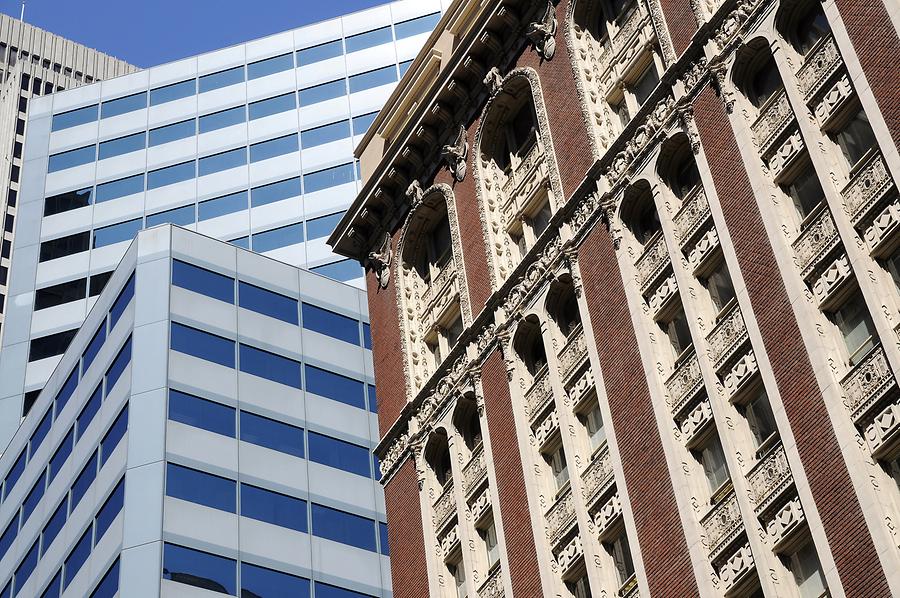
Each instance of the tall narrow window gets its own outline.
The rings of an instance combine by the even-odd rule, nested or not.
[[[483,542],[488,564],[488,569],[491,569],[499,563],[500,557],[499,549],[495,524],[493,519],[486,528],[477,530]]]
[[[833,134],[833,138],[841,148],[842,153],[851,169],[858,163],[867,152],[878,145],[867,116],[861,107],[847,122],[840,130]]]
[[[692,338],[686,317],[683,308],[679,308],[675,315],[666,323],[663,326],[668,336],[673,352],[675,359],[681,357],[692,344]]]
[[[457,562],[448,564],[448,568],[453,578],[457,598],[467,598],[466,578],[463,560],[460,558]]]
[[[830,33],[830,26],[819,2],[813,2],[811,8],[803,17],[798,20],[794,35],[793,44],[795,48],[800,54],[805,55],[824,37]]]
[[[789,565],[798,587],[801,598],[820,598],[825,592],[827,588],[813,542],[809,540],[800,548],[788,556]]]
[[[634,573],[634,566],[630,551],[630,547],[626,533],[623,529],[610,546],[611,552],[615,564],[618,581],[620,586],[625,584],[631,577]]]
[[[569,481],[569,475],[568,466],[564,449],[560,442],[552,451],[544,454],[544,458],[549,466],[555,485],[557,491],[560,491]]]
[[[834,320],[841,334],[848,352],[850,366],[854,366],[861,362],[862,360],[874,346],[876,341],[874,324],[869,313],[861,292],[857,291],[834,313]]]
[[[759,394],[752,399],[745,407],[745,415],[752,433],[755,445],[758,449],[769,438],[776,433],[777,429],[769,400],[766,392],[763,389]]]
[[[606,442],[606,434],[600,409],[599,404],[595,402],[588,411],[579,417],[588,433],[591,451],[595,451]]]
[[[706,280],[706,286],[710,294],[711,299],[717,311],[721,312],[735,296],[735,292],[726,263],[722,260],[717,268]]]
[[[806,167],[789,183],[783,186],[784,191],[790,196],[800,220],[803,221],[824,201],[824,193],[817,175],[810,164],[807,163]]]
[[[769,55],[763,64],[759,66],[753,75],[750,83],[749,98],[755,107],[760,108],[778,91],[782,88],[782,82],[775,62],[773,57]]]
[[[699,459],[703,467],[709,490],[711,496],[714,496],[716,493],[729,478],[729,474],[726,463],[723,450],[718,436],[714,433],[702,448],[698,452]]]

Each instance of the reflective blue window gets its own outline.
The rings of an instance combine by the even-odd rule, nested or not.
[[[343,48],[342,41],[340,39],[307,48],[302,49],[297,52],[297,58],[298,66],[305,66],[328,59],[337,57],[343,55]]]
[[[166,494],[171,497],[232,513],[236,513],[236,481],[171,463],[167,463]]]
[[[431,14],[405,21],[395,24],[395,33],[398,40],[424,33],[430,33],[437,24],[440,18],[440,13],[436,12]]]
[[[304,454],[304,448],[303,429],[281,422],[247,412],[241,410],[240,417],[240,440],[298,457],[303,458]]]
[[[399,72],[401,77],[403,76],[412,64],[414,60],[410,60],[399,63]]]
[[[29,442],[30,448],[30,458],[33,458],[35,454],[38,450],[49,432],[52,422],[52,409],[49,408],[33,432]]]
[[[106,339],[106,321],[104,320],[99,329],[98,329],[82,355],[82,371],[86,372],[92,363]]]
[[[94,162],[96,154],[96,147],[92,145],[52,155],[49,157],[48,172],[50,173]]]
[[[240,370],[246,373],[299,389],[301,388],[301,367],[300,362],[246,345],[240,344]]]
[[[97,453],[95,452],[90,458],[72,485],[70,493],[71,499],[70,512],[73,512],[95,479],[97,470]]]
[[[345,282],[363,277],[363,272],[359,263],[353,260],[346,259],[312,268],[311,271],[339,281]]]
[[[106,393],[108,396],[111,390],[112,390],[131,360],[131,338],[129,337],[113,361],[106,373]]]
[[[370,453],[366,448],[311,431],[308,435],[309,449],[309,459],[321,464],[366,477],[370,477]]]
[[[41,598],[59,598],[61,591],[61,578],[62,570],[60,569],[48,585],[41,595]]]
[[[378,522],[381,553],[386,556],[390,555],[388,539],[388,530],[387,525],[383,522]]]
[[[100,581],[97,586],[91,594],[89,598],[113,598],[117,595],[119,587],[119,559],[116,560]]]
[[[376,112],[369,113],[352,118],[353,135],[362,135],[367,131],[374,121],[378,113]]]
[[[26,554],[15,571],[14,578],[14,589],[15,595],[18,595],[32,573],[38,561],[38,555],[39,539],[37,539]]]
[[[304,188],[306,193],[311,193],[344,184],[355,182],[355,175],[353,164],[349,163],[315,172],[304,175]]]
[[[88,206],[92,200],[92,194],[93,188],[88,188],[68,191],[45,198],[44,203],[44,216],[49,216]]]
[[[30,516],[43,496],[45,488],[45,481],[43,473],[35,483],[32,488],[26,496],[22,504],[22,525],[24,526]]]
[[[93,247],[96,248],[102,247],[125,241],[131,241],[135,236],[143,227],[143,223],[141,218],[131,220],[93,230]]]
[[[298,324],[298,300],[243,282],[239,282],[239,303],[240,307],[290,323]]]
[[[150,105],[153,106],[180,99],[191,96],[196,94],[196,79],[176,83],[150,90]]]
[[[371,350],[372,346],[371,328],[368,323],[363,323],[363,344],[365,348]]]
[[[299,98],[300,106],[308,106],[317,103],[345,96],[347,92],[346,89],[346,84],[344,79],[334,81],[325,83],[299,90]]]
[[[147,176],[147,189],[154,189],[195,178],[196,174],[195,161],[190,161],[163,168],[150,171]]]
[[[151,147],[190,137],[196,135],[196,123],[194,119],[190,119],[176,123],[152,129],[149,132],[149,146]]]
[[[357,592],[317,581],[315,584],[315,592],[316,598],[376,598],[373,596]]]
[[[377,456],[373,455],[373,466],[374,476],[376,481],[381,481],[381,472],[380,461]]]
[[[173,322],[171,330],[171,350],[187,354],[231,368],[235,368],[235,354],[234,341],[203,331]]]
[[[91,542],[92,530],[90,525],[84,533],[67,557],[64,564],[64,587],[68,587],[90,555],[91,549]]]
[[[373,413],[378,413],[378,406],[376,392],[376,386],[369,384],[371,385],[367,385],[368,390],[369,406],[369,410]]]
[[[168,419],[233,438],[235,434],[235,409],[228,406],[174,390],[169,390],[169,404]]]
[[[13,488],[23,472],[27,462],[27,447],[25,447],[11,467],[4,480],[4,497],[8,497]]]
[[[48,470],[48,485],[50,484],[66,462],[71,453],[74,440],[74,426],[68,432],[50,460]]]
[[[346,38],[346,49],[347,53],[363,50],[374,46],[391,42],[393,38],[390,25],[378,29],[350,36]]]
[[[248,200],[248,193],[246,190],[224,196],[204,201],[199,203],[199,218],[201,221],[233,213],[249,209]]]
[[[293,53],[288,53],[247,64],[247,74],[248,80],[251,80],[294,68],[294,64]]]
[[[59,532],[62,528],[66,521],[67,515],[67,499],[64,497],[42,530],[42,554],[46,552]]]
[[[251,203],[252,207],[256,207],[279,201],[293,197],[299,197],[301,193],[301,185],[299,177],[293,178],[269,184],[251,189]]]
[[[303,242],[303,232],[302,223],[281,227],[280,228],[252,234],[252,249],[256,252],[265,252],[297,244]]]
[[[299,151],[298,137],[296,133],[254,144],[250,146],[250,159],[251,163]]]
[[[16,512],[11,522],[7,526],[0,537],[0,558],[4,557],[11,546],[17,535],[19,519],[18,512]]]
[[[187,226],[195,223],[195,206],[193,204],[153,214],[147,216],[147,228],[162,224],[170,223],[183,226]]]
[[[283,597],[298,598],[308,598],[310,594],[310,582],[306,579],[243,562],[241,566],[241,596],[264,598],[279,598]]]
[[[221,593],[236,595],[236,560],[172,544],[166,542],[164,546],[162,579],[164,579]]]
[[[311,220],[307,220],[306,225],[307,238],[310,240],[329,236],[333,231],[335,227],[340,220],[344,216],[345,212],[340,212],[335,214],[319,217]]]
[[[301,132],[301,141],[304,148],[310,148],[350,137],[350,124],[348,120],[338,122],[329,124],[306,130]]]
[[[173,260],[172,281],[174,285],[183,288],[229,303],[234,303],[234,279],[212,271],[178,260]]]
[[[128,406],[127,403],[101,441],[100,450],[101,457],[100,466],[102,467],[108,460],[113,453],[126,432],[128,424]]]
[[[239,66],[230,69],[206,75],[200,77],[199,82],[199,89],[200,93],[211,91],[217,89],[238,83],[244,82],[244,66]]]
[[[106,532],[121,510],[124,502],[124,477],[118,483],[99,511],[96,517],[96,527],[95,546]]]
[[[58,131],[90,122],[98,120],[99,105],[93,105],[53,115],[51,127],[51,131]]]
[[[249,105],[249,116],[250,120],[257,119],[287,111],[296,109],[296,100],[294,92],[281,95],[251,103]]]
[[[203,157],[199,159],[199,175],[202,176],[211,174],[233,168],[247,165],[247,152],[245,146],[232,150],[209,156]]]
[[[355,345],[360,344],[359,322],[355,319],[326,310],[303,302],[302,309],[303,327]]]
[[[228,242],[234,245],[245,249],[249,249],[250,245],[250,239],[248,235],[241,237],[229,240]]]
[[[376,532],[375,521],[370,519],[321,505],[312,503],[312,532],[315,536],[342,543],[373,552],[377,551],[375,536]]]
[[[306,501],[246,484],[241,483],[241,516],[247,517],[305,533],[308,529]]]
[[[139,93],[103,102],[101,106],[101,119],[107,118],[120,115],[147,107],[147,92]]]
[[[349,88],[351,93],[359,92],[397,81],[397,69],[393,65],[351,76],[349,79]]]
[[[306,377],[306,390],[324,397],[344,403],[365,410],[364,383],[311,365],[306,365],[305,369]]]
[[[96,187],[95,202],[100,203],[142,192],[144,191],[144,173],[101,184]]]
[[[116,324],[134,296],[135,284],[134,274],[132,274],[126,283],[109,312],[110,316],[110,322],[109,324],[110,330],[113,330]]]
[[[146,136],[144,132],[134,134],[99,143],[99,159],[101,160],[136,151],[145,149],[146,145]]]
[[[220,129],[237,124],[246,122],[246,111],[245,106],[241,105],[233,108],[210,114],[204,115],[199,117],[199,133],[205,133]]]
[[[101,382],[97,387],[83,408],[77,419],[77,438],[81,438],[96,415],[100,408],[102,400],[102,394],[103,388]]]

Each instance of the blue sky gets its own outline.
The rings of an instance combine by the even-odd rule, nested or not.
[[[231,45],[383,3],[387,0],[90,0],[27,0],[24,19],[29,23],[110,54],[141,67],[147,67]],[[20,0],[0,0],[0,11],[19,18],[21,4]]]

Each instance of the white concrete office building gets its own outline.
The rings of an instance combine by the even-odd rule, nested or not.
[[[5,328],[0,353],[0,445],[5,445],[53,371],[137,231],[162,223],[173,223],[329,277],[362,286],[362,270],[357,262],[339,259],[324,242],[358,191],[358,169],[352,150],[431,31],[448,0],[403,0],[266,38],[37,99],[30,106]]]
[[[0,597],[201,597],[205,596],[355,598],[391,596],[383,498],[370,451],[378,436],[364,291],[176,226],[162,225],[144,231],[132,242],[0,460]]]

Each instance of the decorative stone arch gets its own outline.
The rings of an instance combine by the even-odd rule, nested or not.
[[[793,2],[781,2],[776,10],[773,21],[773,27],[780,37],[792,45],[796,41],[795,36],[796,31],[801,19],[807,15],[809,11],[813,9],[817,6],[824,11],[821,5],[823,0],[796,0]]]
[[[649,210],[657,210],[654,198],[655,182],[646,175],[631,182],[622,190],[616,210],[616,218],[622,230],[631,241],[642,245],[641,236],[642,231],[638,229],[638,221]]]
[[[484,241],[494,289],[498,289],[519,263],[513,259],[511,239],[507,231],[510,222],[514,216],[509,214],[510,206],[516,205],[516,197],[524,195],[535,196],[539,193],[546,193],[551,211],[555,212],[563,205],[565,198],[549,124],[549,120],[538,73],[530,67],[515,68],[504,77],[498,88],[489,98],[482,112],[476,133],[473,154],[476,189],[482,221]],[[486,157],[483,150],[486,142],[495,143],[499,128],[511,109],[525,101],[531,102],[536,120],[536,144],[522,162],[522,170],[531,169],[533,175],[521,181],[502,172],[492,158]]]
[[[678,129],[660,143],[654,171],[661,181],[678,199],[683,200],[691,190],[678,187],[685,182],[680,180],[683,176],[683,166],[687,160],[693,165],[693,176],[695,185],[700,183],[699,167],[697,163],[692,141],[688,132]]]
[[[733,85],[745,95],[748,79],[760,65],[772,56],[772,35],[760,33],[752,38],[741,43],[733,54],[733,60],[730,70],[730,78]]]
[[[428,290],[416,271],[414,262],[409,261],[423,248],[425,230],[446,212],[451,236],[452,269],[455,273],[455,281],[450,283],[452,292],[447,295],[445,309],[457,296],[464,327],[472,324],[472,316],[462,251],[461,235],[453,190],[449,185],[441,183],[432,186],[422,192],[421,199],[417,199],[407,215],[398,237],[395,279],[397,295],[396,301],[400,320],[404,372],[407,382],[408,397],[414,396],[425,384],[433,371],[426,362],[424,324],[422,316],[428,294],[439,290]],[[435,286],[441,281],[433,281]]]

